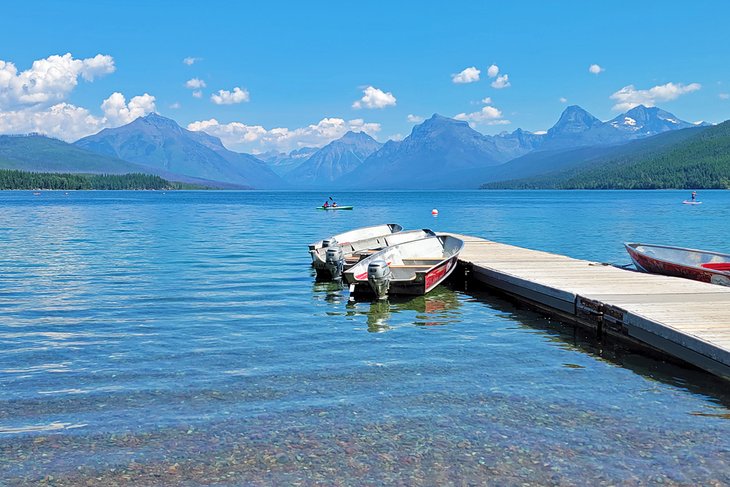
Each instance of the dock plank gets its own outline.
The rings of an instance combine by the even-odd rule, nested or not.
[[[471,236],[453,234],[466,242],[459,260],[471,268],[473,277],[480,282],[538,305],[569,315],[578,315],[576,300],[587,299],[619,317],[629,336],[654,348],[698,366],[714,374],[730,379],[730,288],[675,277],[647,274],[543,251],[523,248]]]

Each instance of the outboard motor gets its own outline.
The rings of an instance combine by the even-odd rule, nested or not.
[[[386,261],[379,259],[368,264],[368,283],[379,299],[385,299],[388,293],[390,284],[392,277],[392,272]]]
[[[341,247],[335,243],[335,245],[327,247],[325,259],[325,266],[331,274],[333,279],[341,279],[345,261],[343,252]]]
[[[337,240],[333,237],[329,237],[331,238],[324,239],[322,242],[322,248],[326,248],[338,245],[338,244]]]

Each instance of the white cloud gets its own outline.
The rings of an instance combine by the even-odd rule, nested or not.
[[[250,98],[249,93],[246,89],[242,89],[238,87],[234,87],[233,91],[224,90],[220,90],[215,94],[211,95],[211,101],[218,105],[223,105],[236,104],[244,102],[248,102]]]
[[[207,87],[205,81],[198,78],[192,78],[185,83],[185,87],[189,89],[194,89],[196,90],[199,89]]]
[[[101,115],[92,114],[87,108],[76,106],[65,101],[78,84],[80,78],[89,82],[115,71],[114,59],[110,56],[99,54],[90,58],[76,59],[69,53],[63,55],[54,55],[33,62],[31,68],[20,72],[12,62],[0,61],[0,133],[21,133],[36,132],[59,138],[70,142],[103,129],[128,123],[138,117],[155,111],[155,97],[146,93],[127,100],[121,93],[115,92],[101,103]]]
[[[155,97],[146,93],[140,96],[135,96],[127,103],[125,98],[120,92],[115,92],[110,97],[103,101],[101,107],[105,117],[105,125],[118,126],[126,124],[134,120],[139,117],[155,111]]]
[[[381,109],[390,106],[396,106],[396,99],[391,92],[385,92],[372,86],[369,86],[363,90],[363,97],[352,104],[352,107],[356,109],[364,108],[377,109]]]
[[[169,105],[170,110],[171,109],[177,109],[181,108],[181,104],[179,102],[175,102]]]
[[[511,86],[511,84],[509,81],[509,76],[506,74],[502,75],[499,75],[491,84],[492,87],[496,89],[502,89]]]
[[[468,67],[456,74],[451,75],[453,83],[460,84],[470,83],[474,82],[479,81],[481,71],[473,66],[472,67]]]
[[[499,73],[499,67],[495,64],[493,64],[488,67],[487,72],[488,77],[492,78],[496,77]]]
[[[564,97],[560,97],[559,100],[560,103],[567,103],[568,101],[568,99]]]
[[[602,72],[606,70],[598,64],[591,64],[588,69],[589,72],[596,75],[600,74]]]
[[[183,63],[189,66],[190,66],[202,60],[202,58],[198,57],[187,57],[183,59]]]
[[[481,103],[488,105],[492,104],[492,98],[490,97],[486,97],[481,100]]]
[[[0,133],[13,134],[36,132],[62,139],[70,142],[87,135],[94,133],[103,128],[103,119],[94,116],[86,109],[66,103],[59,103],[48,108],[37,110],[24,109],[0,112]]]
[[[203,94],[202,91],[198,90],[192,92],[192,96],[195,98],[202,98]]]
[[[115,71],[114,59],[110,56],[99,54],[92,58],[80,59],[75,59],[68,53],[64,55],[52,55],[47,58],[34,61],[30,69],[19,72],[13,63],[0,60],[0,109],[13,109],[32,106],[48,107],[66,99],[70,92],[77,86],[79,76],[87,81],[92,81],[97,78]]]
[[[424,121],[424,117],[417,115],[416,115],[411,114],[407,115],[407,121],[411,123],[419,123]]]
[[[471,113],[459,113],[452,118],[459,120],[468,121],[472,125],[480,124],[491,125],[502,125],[511,123],[510,121],[502,118],[503,116],[502,112],[498,109],[492,106],[484,106],[480,111]]]
[[[107,127],[113,127],[128,123],[139,116],[143,116],[155,110],[154,97],[148,94],[133,97],[128,104],[121,93],[114,93],[101,104],[104,115],[100,117],[92,114],[85,108],[63,102],[46,108],[33,107],[7,111],[0,111],[0,133],[8,133],[12,134],[36,132],[71,142]]]
[[[725,100],[726,100],[730,99],[730,94],[726,93],[721,93],[718,95],[720,99]]]
[[[93,81],[96,77],[100,77],[109,74],[113,73],[116,69],[112,56],[106,55],[98,54],[94,57],[81,60],[75,60],[74,62],[78,65],[79,61],[81,62],[81,64],[79,72],[86,81]],[[71,59],[71,54],[68,53],[62,57]]]
[[[701,84],[697,83],[691,83],[687,85],[669,82],[663,85],[658,85],[646,90],[637,90],[634,85],[629,85],[624,87],[611,95],[609,98],[617,102],[613,107],[614,110],[622,111],[630,109],[638,105],[654,106],[659,102],[670,101],[675,99],[682,95],[690,93],[701,89]]]
[[[266,151],[270,150],[285,151],[303,147],[319,147],[341,137],[349,130],[366,132],[372,136],[381,130],[380,124],[366,122],[362,119],[345,120],[340,118],[324,118],[317,123],[296,129],[282,128],[267,129],[259,125],[248,125],[241,122],[221,123],[214,119],[193,122],[189,124],[187,128],[194,131],[204,131],[221,139],[225,145],[233,149],[249,151]]]

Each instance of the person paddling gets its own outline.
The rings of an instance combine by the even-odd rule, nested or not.
[[[697,195],[696,191],[693,191],[691,194],[691,201],[696,201],[696,195]]]
[[[328,208],[329,206],[329,205],[328,201],[325,201],[323,205],[323,208]]]

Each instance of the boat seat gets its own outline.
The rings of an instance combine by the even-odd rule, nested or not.
[[[730,262],[712,262],[708,263],[705,263],[701,264],[701,267],[713,270],[720,271],[730,271]]]

